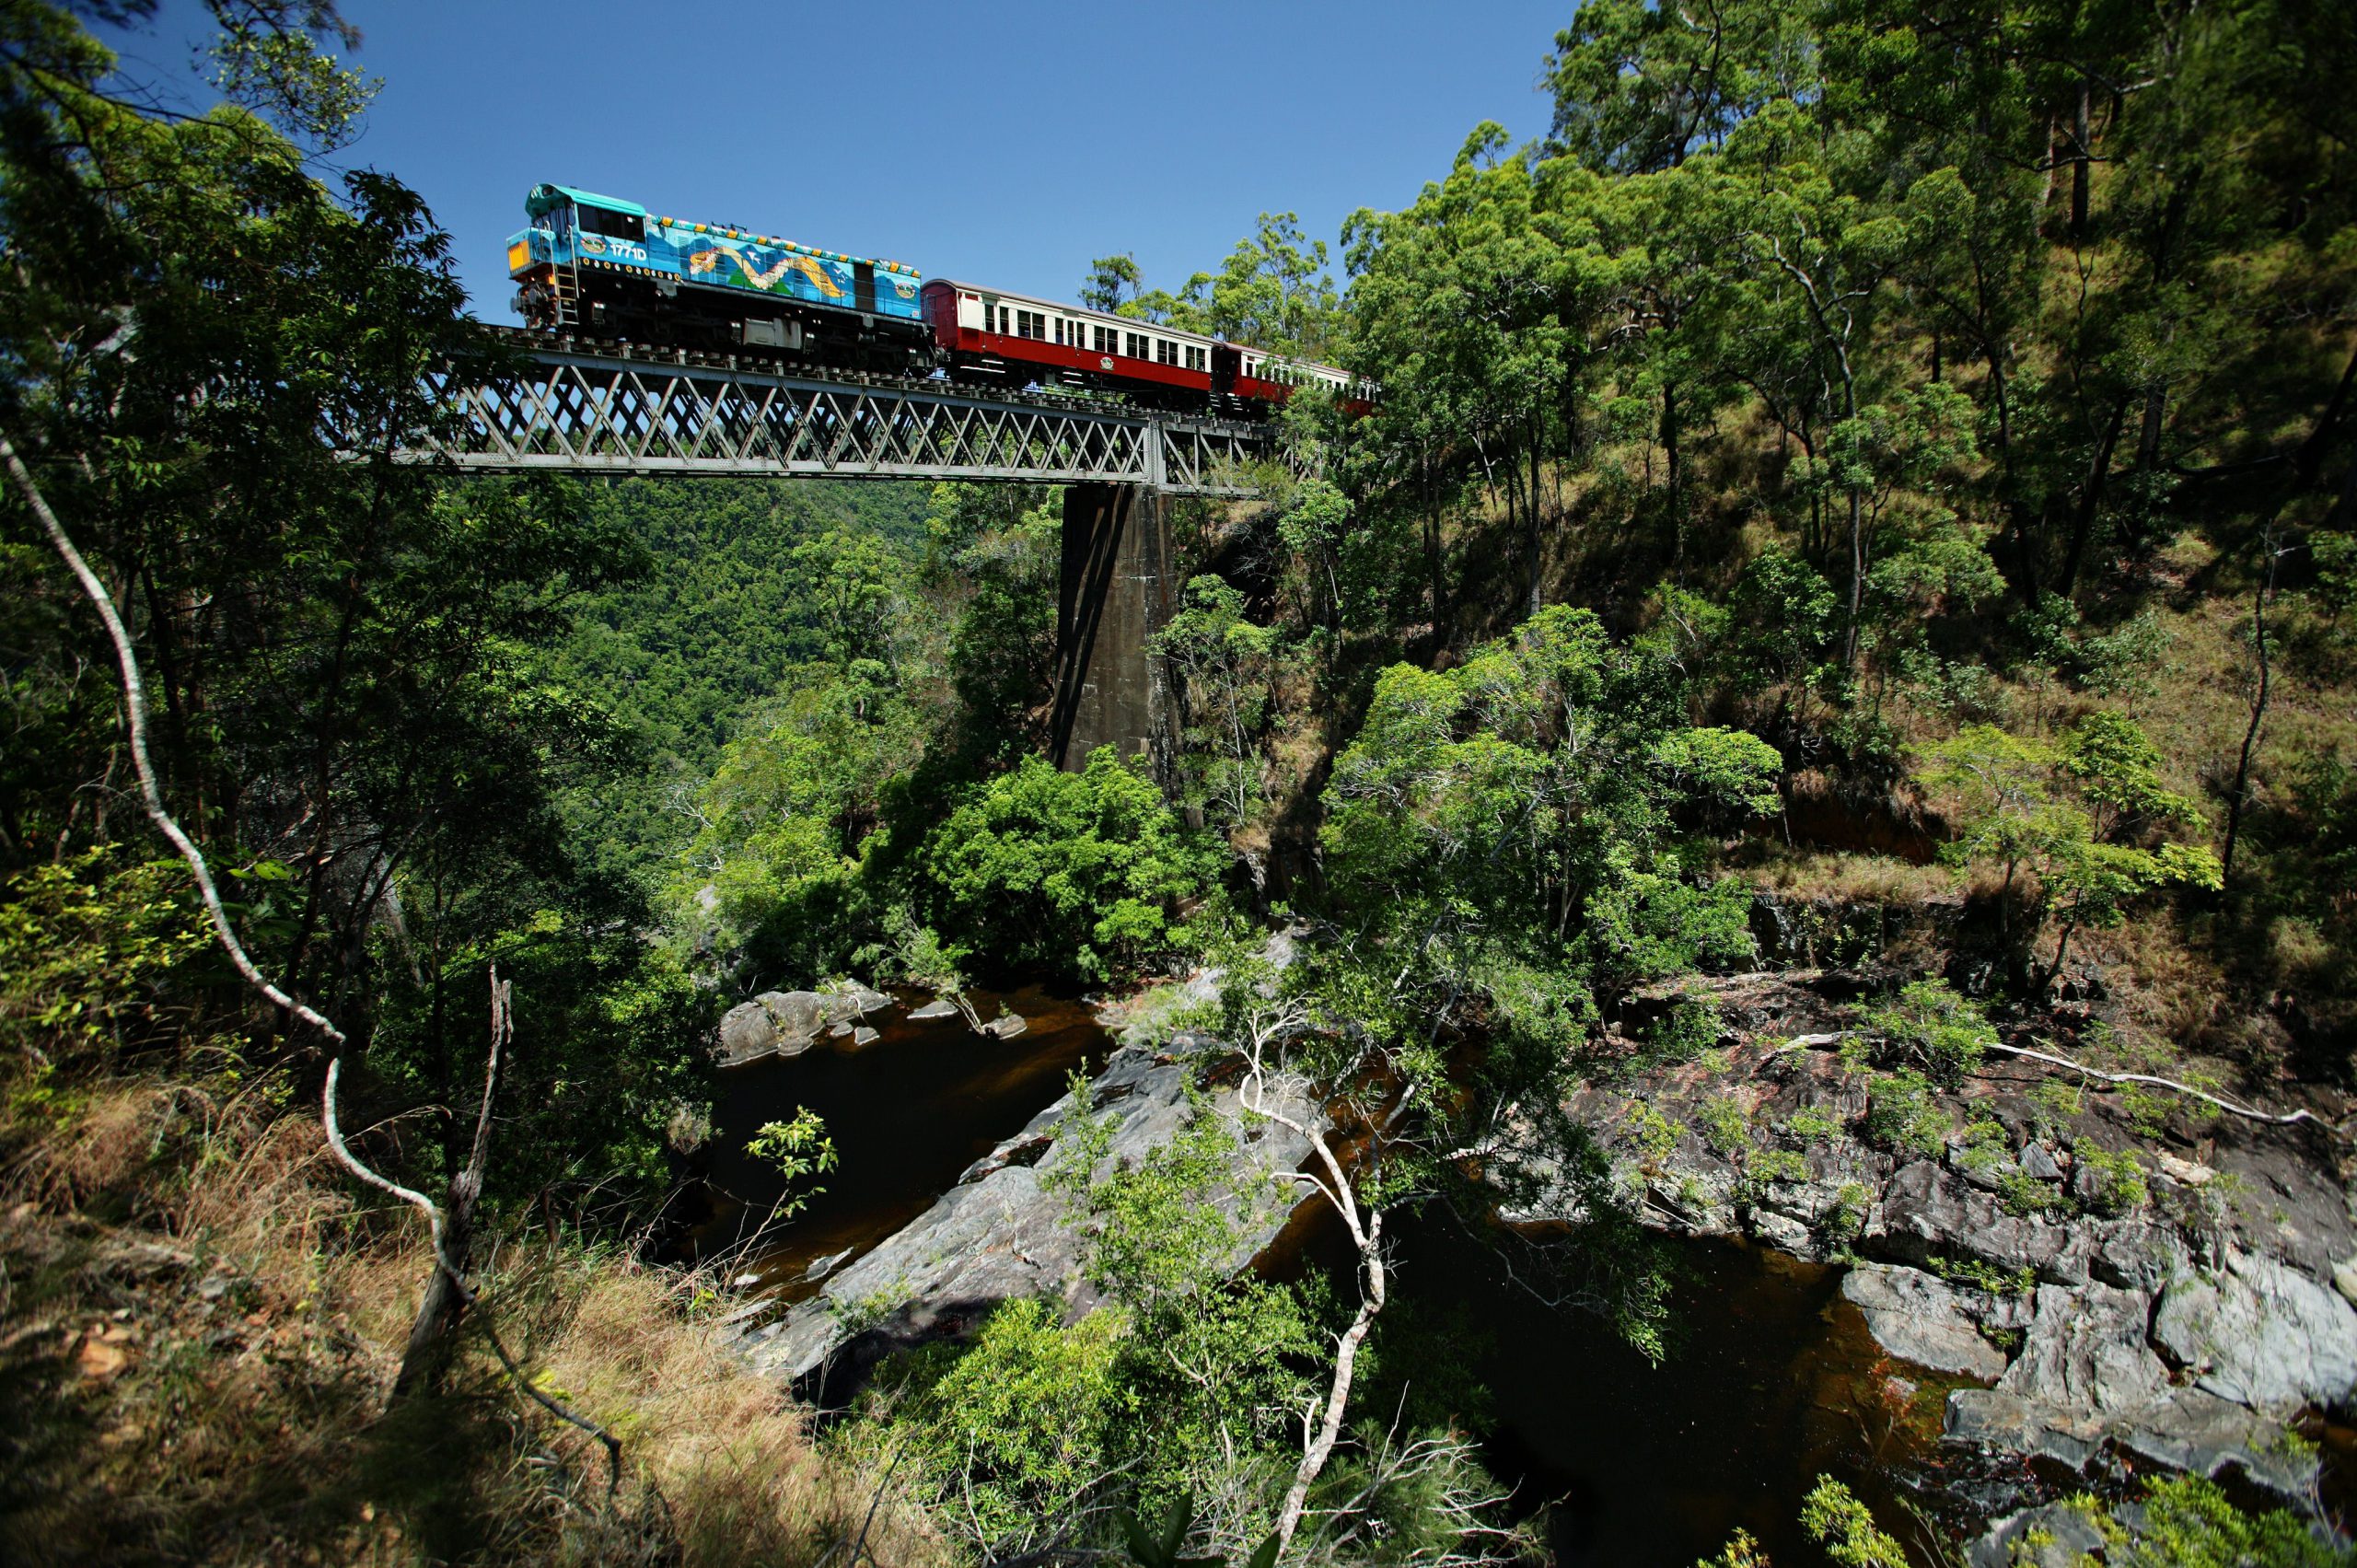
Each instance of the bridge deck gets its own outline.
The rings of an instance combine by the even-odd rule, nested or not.
[[[1271,431],[1263,424],[1162,413],[1083,397],[980,389],[946,380],[775,371],[690,352],[531,337],[521,343],[531,367],[518,377],[477,383],[445,375],[435,387],[462,414],[457,434],[423,454],[472,470],[714,474],[1138,484],[1178,494],[1239,495],[1250,487],[1242,469],[1272,457]]]

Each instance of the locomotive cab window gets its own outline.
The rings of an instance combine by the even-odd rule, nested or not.
[[[584,232],[640,242],[644,240],[644,222],[640,216],[591,206],[580,208],[580,225]]]

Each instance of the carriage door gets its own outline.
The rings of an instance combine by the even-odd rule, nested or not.
[[[866,261],[856,261],[853,267],[855,308],[862,312],[872,315],[877,309],[876,274],[873,264]]]
[[[1211,389],[1213,396],[1225,396],[1234,394],[1236,381],[1240,372],[1241,355],[1237,348],[1225,343],[1214,343],[1211,352]]]

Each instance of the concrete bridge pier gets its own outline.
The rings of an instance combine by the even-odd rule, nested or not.
[[[1064,489],[1055,693],[1051,745],[1053,761],[1067,771],[1078,771],[1097,746],[1112,744],[1124,757],[1143,753],[1167,795],[1172,784],[1173,719],[1167,673],[1146,646],[1171,617],[1179,585],[1174,580],[1165,493],[1150,486],[1082,482]]]

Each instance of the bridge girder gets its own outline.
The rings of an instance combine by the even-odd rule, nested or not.
[[[1234,496],[1249,492],[1240,470],[1272,454],[1268,427],[1248,423],[1158,413],[1063,396],[993,392],[944,381],[782,374],[668,351],[610,352],[535,347],[525,375],[484,381],[444,374],[433,388],[459,414],[454,432],[411,455],[473,471],[556,470],[581,473],[750,475],[1137,485],[1176,494]]]

